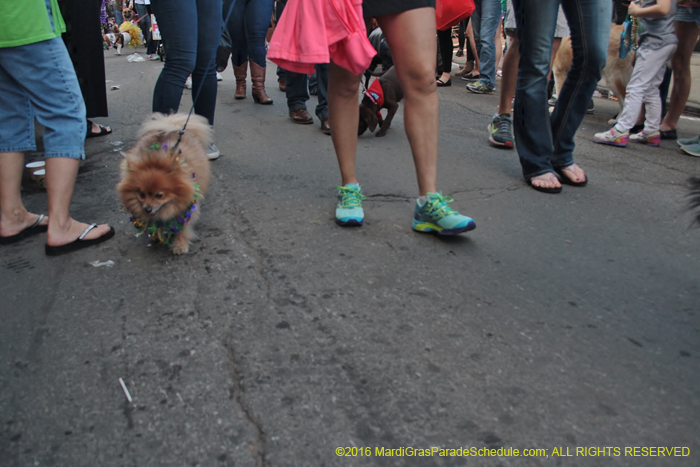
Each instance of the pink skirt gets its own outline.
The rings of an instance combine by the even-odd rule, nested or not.
[[[310,74],[314,72],[314,65],[332,62],[358,75],[367,69],[376,52],[368,40],[362,13],[362,0],[289,0],[272,36],[267,53],[269,59],[283,68],[293,72]]]

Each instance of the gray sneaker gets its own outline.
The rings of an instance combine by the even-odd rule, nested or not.
[[[489,133],[489,142],[495,146],[507,148],[513,148],[514,143],[511,114],[506,113],[498,115],[496,113],[488,127]]]
[[[211,143],[207,149],[207,158],[210,160],[215,160],[219,158],[220,156],[220,152],[214,143]]]
[[[686,146],[691,145],[700,144],[700,137],[696,136],[697,137],[687,138],[683,138],[677,139],[677,144],[680,146]]]
[[[495,90],[486,85],[480,81],[479,81],[466,85],[466,89],[471,92],[479,94],[493,94]]]

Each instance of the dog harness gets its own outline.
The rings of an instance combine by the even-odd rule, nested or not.
[[[384,92],[378,79],[375,79],[365,93],[365,94],[377,107],[377,114],[378,120],[380,125],[383,124],[383,118],[381,113],[381,109],[384,103]]]
[[[384,101],[384,92],[378,79],[375,79],[365,93],[365,95],[369,97],[372,102],[376,104],[378,108],[382,108]]]

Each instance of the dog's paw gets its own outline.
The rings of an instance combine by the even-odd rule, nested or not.
[[[172,246],[171,250],[174,255],[180,255],[185,254],[189,252],[189,239],[184,236],[185,235],[180,234],[176,238]]]
[[[172,253],[175,255],[179,255],[186,254],[189,252],[189,245],[185,244],[186,245],[174,245],[172,249]]]

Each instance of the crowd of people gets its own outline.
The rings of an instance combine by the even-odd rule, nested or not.
[[[69,207],[80,160],[85,158],[84,138],[109,134],[112,128],[91,123],[88,118],[107,115],[103,68],[85,65],[103,44],[94,33],[106,23],[120,25],[135,12],[140,21],[149,58],[156,59],[155,23],[162,38],[165,62],[153,92],[152,111],[166,113],[178,112],[186,83],[191,81],[194,112],[213,125],[217,98],[217,68],[225,67],[230,55],[236,81],[235,99],[246,99],[249,72],[254,103],[273,105],[265,89],[270,31],[275,22],[280,26],[269,48],[275,52],[279,89],[285,92],[291,122],[310,125],[314,120],[305,107],[311,93],[319,96],[316,111],[323,133],[331,135],[340,173],[335,221],[340,226],[360,226],[364,223],[363,190],[356,172],[358,105],[361,71],[368,67],[374,54],[365,23],[372,17],[379,29],[377,52],[389,56],[403,90],[404,124],[418,178],[413,230],[454,236],[476,228],[475,221],[448,206],[452,200],[437,189],[439,87],[451,86],[453,77],[469,81],[466,90],[480,95],[497,91],[497,78],[501,76],[499,105],[487,128],[491,144],[517,150],[525,181],[536,191],[560,193],[563,185],[586,186],[589,177],[574,161],[574,136],[587,112],[607,58],[611,19],[626,4],[611,0],[475,0],[472,16],[455,25],[460,32],[457,56],[467,56],[465,69],[452,75],[453,51],[452,27],[436,32],[435,0],[291,0],[231,0],[45,0],[8,0],[0,24],[0,109],[5,123],[0,129],[0,243],[9,244],[47,230],[46,254],[58,255],[109,240],[115,231],[106,224],[85,224],[72,219]],[[596,142],[624,146],[629,140],[657,146],[661,139],[676,138],[675,128],[690,91],[690,56],[700,33],[700,1],[642,0],[629,5],[629,12],[639,23],[635,69],[627,89],[626,104],[613,129],[595,135]],[[44,147],[47,169],[48,216],[27,212],[21,200],[23,152],[36,150],[33,127],[35,117],[44,127]],[[553,58],[563,37],[571,36],[572,66],[555,99],[549,93]],[[343,15],[345,30],[339,30],[330,15],[317,14],[328,1]],[[663,116],[663,82],[669,80],[668,62],[675,78],[667,113]],[[700,138],[677,141],[688,154],[700,155]],[[229,43],[223,66],[216,58],[224,35]],[[216,144],[206,149],[210,161],[221,156]],[[81,14],[81,28],[70,27]],[[439,67],[435,53],[439,43]]]

